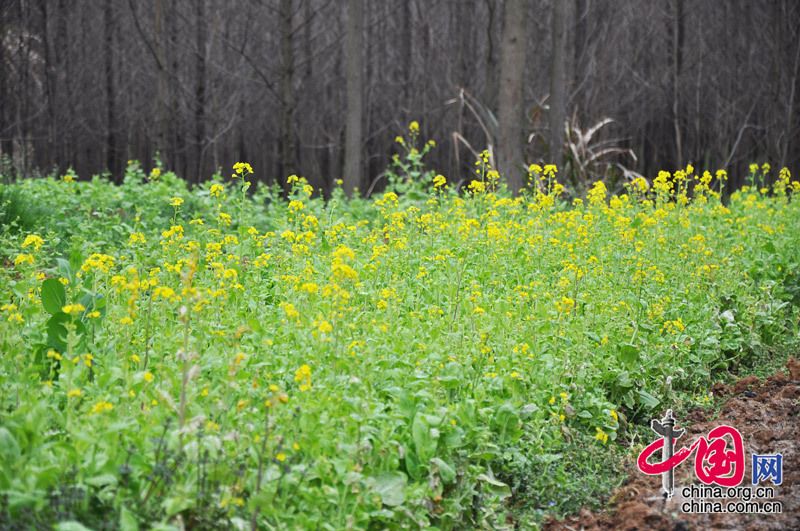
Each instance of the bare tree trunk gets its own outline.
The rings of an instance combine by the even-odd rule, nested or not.
[[[30,91],[28,90],[30,75],[31,53],[30,38],[26,38],[23,32],[19,32],[19,38],[18,48],[22,57],[21,63],[22,73],[17,89],[17,109],[15,143],[13,151],[15,157],[14,164],[18,172],[21,167],[23,177],[27,177],[29,173],[30,155],[30,136],[28,115],[30,115]],[[18,3],[19,17],[24,28],[30,27],[30,5],[20,0]]]
[[[582,81],[587,72],[588,54],[588,49],[589,5],[588,0],[574,0],[574,14],[575,20],[573,40],[574,46],[573,53],[574,69],[572,79],[575,87],[580,87]],[[578,112],[586,110],[586,104],[585,99],[579,103],[572,102]],[[585,95],[586,90],[580,90],[575,99],[578,100],[580,96]]]
[[[295,97],[293,88],[294,74],[294,64],[292,36],[293,32],[292,15],[292,0],[280,0],[280,17],[281,67],[280,138],[281,153],[280,158],[280,177],[284,178],[295,170],[295,146],[292,122],[295,111]]]
[[[527,0],[507,0],[505,4],[504,19],[504,28],[501,52],[499,106],[499,129],[497,142],[498,166],[505,177],[511,190],[516,193],[523,186],[524,163],[522,149],[523,81],[526,59],[526,38],[525,29],[527,12],[529,6]]]
[[[154,5],[154,17],[155,49],[158,71],[157,75],[156,130],[156,137],[155,148],[162,160],[166,160],[165,158],[169,134],[169,109],[168,111],[169,84],[165,52],[164,49],[164,34],[162,25],[163,21],[163,7],[162,0],[155,0]]]
[[[497,97],[498,87],[497,75],[495,63],[495,49],[494,42],[496,11],[498,4],[493,0],[485,0],[486,7],[488,11],[488,19],[486,27],[486,36],[487,44],[485,58],[486,72],[486,84],[484,98],[484,103],[487,108],[491,109],[495,109]]]
[[[304,42],[305,70],[304,75],[305,79],[311,78],[313,71],[313,51],[312,34],[314,13],[311,7],[311,0],[304,0],[304,34],[303,38]]]
[[[402,77],[400,81],[402,88],[402,104],[404,112],[409,112],[411,105],[411,95],[413,59],[413,16],[411,0],[402,1],[401,26],[401,36],[400,40],[401,52]]]
[[[784,131],[784,140],[781,152],[780,166],[783,167],[787,164],[787,160],[793,135],[794,135],[793,120],[795,112],[795,104],[798,76],[798,72],[800,69],[800,42],[797,43],[792,73],[790,79],[790,90],[789,99],[786,108],[786,121]]]
[[[180,69],[178,45],[179,41],[179,29],[178,22],[181,15],[178,10],[179,3],[175,0],[168,2],[169,8],[167,12],[167,45],[165,57],[167,61],[168,67],[166,74],[169,98],[168,113],[168,149],[167,156],[174,170],[181,175],[185,175],[188,170],[187,150],[188,128],[185,116],[179,107],[179,81]]]
[[[563,149],[565,128],[567,95],[566,72],[566,61],[568,2],[561,0],[554,0],[553,5],[552,32],[552,45],[550,91],[549,130],[549,156],[550,162],[560,168],[563,163]]]
[[[71,87],[73,82],[71,75],[72,54],[70,52],[70,43],[68,35],[68,29],[67,18],[68,12],[65,0],[58,0],[55,45],[55,58],[57,66],[57,81],[58,87],[57,94],[58,119],[59,123],[56,127],[56,140],[58,148],[59,165],[63,168],[73,165],[72,147],[73,143],[72,134],[65,133],[72,122],[72,92]]]
[[[206,44],[207,24],[205,10],[205,0],[196,0],[196,62],[195,67],[197,84],[195,98],[195,137],[196,153],[194,182],[200,182],[204,168],[203,160],[205,151],[205,118],[206,96]]]
[[[458,28],[457,41],[457,51],[455,65],[455,78],[459,88],[467,88],[471,80],[471,72],[475,59],[475,54],[473,46],[475,41],[474,33],[474,25],[473,21],[476,19],[475,8],[475,0],[455,0],[455,14],[456,28]]]
[[[112,0],[106,0],[104,12],[105,70],[107,125],[106,150],[106,165],[108,170],[111,174],[113,179],[118,180],[117,155],[117,143],[116,139],[117,123],[114,89],[114,22]]]
[[[7,114],[9,106],[6,102],[9,102],[9,98],[7,80],[7,76],[11,73],[7,72],[6,47],[0,44],[0,101],[4,102],[0,107],[0,155],[11,156],[11,145],[12,143],[10,139],[11,129],[9,124],[10,118]],[[11,9],[0,9],[0,35],[6,35],[6,13]]]
[[[363,77],[364,66],[363,51],[363,0],[348,0],[348,6],[346,26],[345,54],[347,81],[347,111],[345,127],[345,140],[344,189],[347,194],[351,194],[362,185],[362,178],[363,108],[363,98],[364,94]]]
[[[504,44],[518,20],[504,24],[506,0],[411,0],[353,3],[362,32],[345,33],[349,1],[315,0],[113,0],[111,6],[113,50],[107,51],[106,0],[0,0],[0,148],[11,157],[20,174],[71,166],[84,175],[121,168],[127,158],[149,161],[157,150],[168,168],[194,181],[245,151],[264,176],[303,172],[316,187],[344,175],[345,147],[349,139],[348,186],[364,190],[397,147],[391,142],[400,124],[413,118],[425,124],[425,136],[439,142],[454,138],[449,150],[434,149],[425,158],[432,168],[447,169],[454,176],[466,170],[454,147],[473,150],[491,144],[507,172],[522,169],[516,142],[520,139],[522,159],[533,154],[559,162],[559,153],[548,154],[548,141],[556,148],[562,139],[561,96],[569,119],[573,114],[591,122],[610,115],[617,120],[621,147],[630,147],[642,155],[631,169],[651,175],[661,168],[688,164],[711,165],[731,157],[731,185],[752,157],[793,166],[800,160],[800,57],[797,44],[800,3],[796,0],[705,2],[619,2],[612,0],[524,0],[529,12],[523,36],[531,50],[554,50],[526,56],[528,78],[522,73],[522,97],[508,106],[508,94],[520,94],[500,77]],[[709,38],[739,26],[747,20],[748,39]],[[561,49],[556,11],[566,11],[566,54]],[[498,146],[499,91],[504,91],[503,142]],[[542,131],[533,147],[523,142],[528,129]],[[533,101],[550,92],[552,113]],[[454,97],[454,87],[467,87],[469,103]],[[549,69],[563,67],[565,86]],[[355,75],[346,80],[350,58],[357,66]],[[516,163],[507,168],[509,150]],[[649,38],[656,46],[642,46]]]
[[[683,168],[683,150],[680,121],[680,79],[682,64],[683,19],[683,0],[675,0],[675,6],[672,29],[672,100],[673,128],[674,128],[676,151],[676,158],[677,166]]]
[[[58,84],[56,78],[56,62],[54,59],[54,52],[50,36],[49,23],[48,2],[45,1],[40,4],[40,8],[42,20],[41,32],[42,40],[42,46],[44,54],[44,67],[47,108],[47,137],[46,150],[44,154],[40,153],[39,154],[47,164],[57,158],[55,146],[58,136],[56,130],[58,124],[57,115],[56,92],[58,89]]]

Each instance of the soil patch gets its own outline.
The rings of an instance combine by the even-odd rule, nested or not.
[[[800,529],[800,362],[790,358],[785,372],[780,372],[764,380],[751,376],[742,379],[732,385],[716,384],[713,389],[716,395],[724,397],[725,401],[719,413],[701,409],[694,410],[685,419],[679,419],[678,426],[687,428],[678,445],[686,444],[723,423],[738,428],[743,437],[746,469],[742,487],[751,486],[751,454],[783,454],[783,483],[775,488],[775,497],[770,500],[782,502],[782,514],[698,514],[681,512],[681,505],[688,500],[681,495],[682,486],[701,484],[694,474],[694,455],[675,469],[675,496],[667,502],[661,493],[661,477],[641,474],[635,466],[635,457],[629,457],[625,465],[628,477],[626,481],[611,497],[608,508],[597,512],[586,510],[563,520],[549,520],[543,525],[546,530],[614,529],[629,530],[743,529],[748,530],[771,530]]]

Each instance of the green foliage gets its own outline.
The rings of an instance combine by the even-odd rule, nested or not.
[[[594,500],[616,481],[608,454],[663,408],[704,402],[711,380],[755,366],[796,335],[800,270],[799,208],[787,172],[771,190],[744,189],[722,204],[709,179],[686,170],[632,183],[625,195],[608,197],[603,185],[594,185],[586,199],[566,205],[553,167],[531,167],[531,186],[519,197],[508,196],[485,159],[463,196],[423,167],[424,148],[397,160],[386,192],[372,199],[347,199],[338,187],[326,202],[301,178],[291,177],[286,198],[279,187],[250,187],[248,166],[192,189],[170,172],[146,172],[132,162],[121,186],[73,176],[22,181],[0,189],[17,204],[46,205],[40,213],[0,235],[0,389],[0,520],[22,528],[244,528],[292,528],[501,527],[512,518],[527,527],[549,511],[559,513]]]
[[[17,186],[0,184],[0,231],[16,233],[35,230],[42,222],[46,215],[46,206],[36,202]]]
[[[397,193],[406,201],[412,202],[423,200],[431,188],[434,172],[426,167],[423,159],[435,146],[435,142],[431,140],[420,145],[419,134],[419,123],[414,121],[408,126],[408,136],[397,136],[395,142],[402,153],[395,154],[389,167],[385,173],[388,182],[386,190]]]

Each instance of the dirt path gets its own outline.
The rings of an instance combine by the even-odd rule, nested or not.
[[[688,514],[681,511],[682,504],[687,501],[681,494],[682,487],[693,484],[701,485],[694,475],[693,456],[675,469],[675,496],[667,502],[661,495],[661,477],[647,476],[638,471],[632,457],[626,464],[628,478],[610,499],[608,509],[598,512],[583,511],[564,520],[546,522],[544,528],[548,530],[612,529],[629,530],[745,529],[759,530],[800,529],[800,362],[792,358],[787,364],[787,370],[776,374],[763,381],[753,376],[747,377],[730,386],[718,384],[713,389],[716,396],[723,396],[726,400],[719,414],[703,410],[696,410],[677,423],[686,427],[686,433],[679,442],[690,441],[721,424],[727,424],[738,429],[743,436],[746,470],[742,486],[751,486],[751,453],[768,454],[783,453],[783,484],[775,487],[775,500],[782,502],[783,510],[782,514]]]

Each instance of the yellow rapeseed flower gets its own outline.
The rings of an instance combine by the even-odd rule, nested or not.
[[[44,241],[41,237],[36,234],[29,234],[25,239],[22,244],[22,248],[33,247],[35,251],[39,251],[43,245]]]
[[[107,401],[100,401],[95,404],[92,408],[91,413],[94,414],[98,414],[111,411],[114,405]]]
[[[307,391],[311,386],[311,369],[309,365],[304,364],[296,370],[294,377],[295,382],[300,383],[299,388],[301,392]]]
[[[14,260],[14,266],[18,266],[22,264],[34,264],[34,259],[33,255],[29,254],[18,254]]]
[[[254,173],[252,168],[250,164],[245,162],[238,162],[233,165],[233,169],[235,173],[234,176],[238,175],[242,176]]]
[[[146,241],[144,234],[140,232],[134,232],[130,234],[129,239],[128,241],[129,245],[139,244],[139,243],[143,244],[147,242]]]
[[[96,271],[107,272],[114,266],[115,261],[114,257],[106,254],[96,253],[92,253],[84,262],[81,266],[81,271],[84,272]]]
[[[76,398],[82,396],[83,393],[81,389],[77,388],[75,388],[68,391],[67,396],[69,398]]]
[[[214,183],[210,188],[210,195],[214,197],[219,197],[224,190],[224,186],[218,183]]]
[[[62,312],[74,316],[79,314],[85,311],[85,307],[79,303],[71,304],[66,305],[61,308]]]

